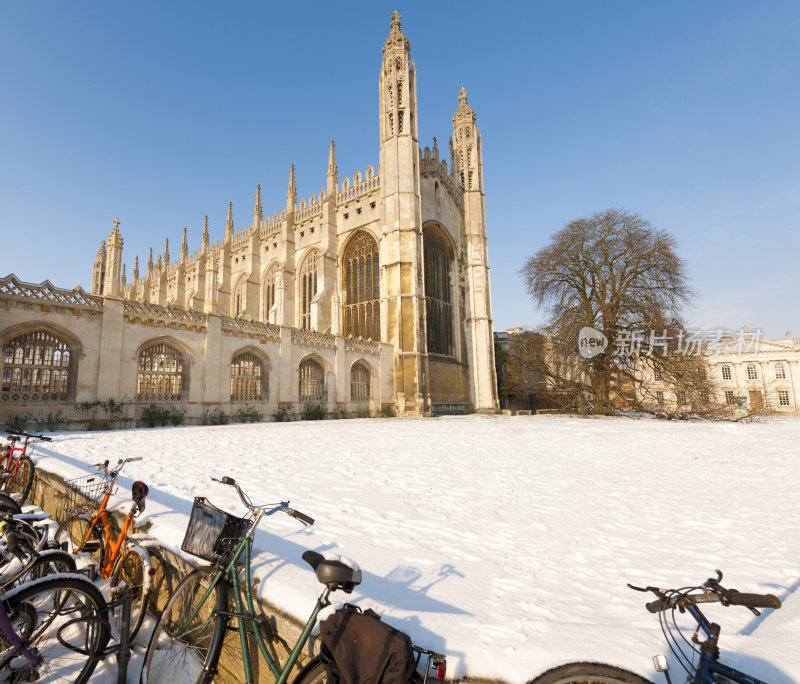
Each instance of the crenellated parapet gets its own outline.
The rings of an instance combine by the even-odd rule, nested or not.
[[[222,332],[236,335],[241,334],[248,335],[252,337],[256,336],[274,341],[280,340],[280,327],[272,324],[256,321],[250,321],[239,318],[225,317],[221,317],[221,326]]]
[[[336,348],[336,337],[331,334],[307,330],[292,328],[291,335],[292,344],[303,346],[334,349]]]
[[[103,309],[103,297],[87,293],[79,286],[70,291],[54,287],[48,279],[39,284],[27,283],[18,279],[13,273],[0,280],[0,297],[21,302],[40,302],[45,305],[52,303],[98,311]]]
[[[189,329],[199,329],[207,327],[207,316],[202,313],[192,310],[167,304],[163,306],[152,304],[148,302],[124,301],[123,314],[128,317],[129,323],[138,321],[144,324],[174,324],[185,326]]]
[[[354,174],[352,181],[348,178],[344,178],[341,184],[341,189],[337,194],[336,198],[337,204],[345,204],[354,199],[371,193],[376,192],[380,189],[380,175],[375,174],[374,167],[370,165],[366,170],[365,176],[362,180],[362,174],[358,172]]]

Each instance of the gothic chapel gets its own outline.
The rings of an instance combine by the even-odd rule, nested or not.
[[[137,408],[156,402],[179,402],[195,421],[211,406],[231,414],[241,405],[255,405],[260,414],[270,415],[281,406],[296,416],[310,403],[322,403],[328,412],[349,415],[376,415],[388,409],[403,416],[497,410],[481,142],[475,114],[461,88],[446,160],[442,159],[434,137],[432,149],[419,147],[415,64],[410,57],[410,45],[395,11],[385,44],[379,76],[379,164],[349,178],[339,178],[333,140],[330,144],[326,183],[319,193],[298,201],[294,166],[290,167],[286,206],[269,216],[262,211],[260,185],[256,191],[251,225],[236,231],[230,203],[223,239],[212,243],[206,218],[198,251],[190,252],[186,229],[177,259],[171,259],[168,241],[154,262],[152,250],[142,270],[137,256],[128,282],[122,258],[123,242],[118,219],[94,262],[91,296],[84,292],[74,306],[88,309],[80,320],[62,306],[0,332],[3,349],[34,344],[37,333],[68,347],[72,366],[59,387],[39,388],[51,400],[82,401],[127,395]],[[2,397],[30,402],[38,395],[33,383],[8,383],[3,379]],[[22,377],[24,363],[17,368],[13,352],[2,373]]]

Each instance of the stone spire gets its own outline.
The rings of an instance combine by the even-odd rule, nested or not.
[[[140,276],[138,254],[135,258],[135,262],[133,272],[133,280],[134,282],[138,281]]]
[[[170,263],[169,250],[169,242],[168,238],[166,238],[165,243],[164,256],[163,254],[164,263],[165,267],[168,267]]]
[[[334,140],[330,140],[329,155],[327,174],[327,196],[330,197],[336,194],[338,179],[338,171],[336,163],[335,146]]]
[[[254,210],[253,219],[253,229],[260,229],[263,221],[263,216],[261,196],[260,183],[257,187]]]
[[[482,168],[480,144],[480,135],[476,123],[476,114],[467,101],[468,91],[462,87],[458,95],[459,105],[453,117],[453,134],[451,140],[451,172],[456,174],[465,190],[482,190]]]
[[[103,295],[108,296],[116,297],[120,296],[120,278],[122,263],[123,239],[118,229],[119,223],[119,219],[115,217],[114,224],[114,228],[107,240],[105,268],[105,280],[103,290]]]
[[[209,241],[208,218],[207,214],[204,218],[204,222],[201,240],[201,252],[207,252],[209,248]]]
[[[149,250],[149,255],[147,265],[147,273],[148,277],[152,272],[153,268],[153,251],[151,246]]]
[[[103,290],[105,278],[106,258],[106,244],[105,240],[102,240],[100,248],[97,253],[93,268],[92,285],[92,294],[103,294]]]
[[[234,233],[234,226],[232,212],[232,202],[229,203],[226,221],[225,236],[225,240],[228,242],[232,242]]]
[[[126,281],[126,265],[123,263],[122,267],[121,282],[124,287],[127,284]]]
[[[187,229],[188,228],[184,227],[182,243],[181,248],[181,261],[185,261],[188,257],[188,244]]]
[[[295,211],[297,199],[297,194],[295,178],[295,171],[293,163],[290,167],[289,183],[287,193],[287,214]]]
[[[156,266],[159,271],[162,269],[162,256],[163,255],[159,254],[157,259]]]

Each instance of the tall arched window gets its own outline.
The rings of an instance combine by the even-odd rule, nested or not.
[[[437,230],[424,230],[423,241],[425,272],[425,297],[427,332],[427,348],[429,353],[454,356],[453,311],[450,270],[452,261],[449,246]]]
[[[7,341],[3,346],[0,376],[0,399],[37,401],[42,400],[67,400],[71,389],[71,374],[73,359],[73,353],[68,343],[46,330],[37,330],[21,334]]]
[[[302,289],[301,296],[301,328],[307,330],[311,330],[311,304],[313,299],[317,292],[317,270],[318,254],[314,252],[305,259],[300,276],[300,284]]]
[[[246,277],[242,277],[235,287],[231,304],[231,316],[237,316],[246,312],[244,310],[245,307],[244,292],[247,280]]]
[[[321,365],[313,359],[306,359],[299,365],[299,400],[307,402],[312,401],[321,401],[325,400],[325,390],[324,371]]]
[[[231,401],[257,401],[266,400],[268,395],[268,379],[264,362],[257,356],[250,352],[242,352],[234,355],[231,366]]]
[[[174,401],[182,398],[185,383],[183,354],[179,351],[166,343],[157,343],[140,350],[138,358],[137,393],[137,399],[141,400],[162,401]]]
[[[368,233],[360,233],[349,244],[343,260],[343,290],[344,296],[343,315],[345,336],[360,337],[380,341],[380,322],[379,255],[377,242]]]
[[[278,266],[274,265],[269,271],[264,281],[262,293],[263,305],[263,321],[269,321],[269,314],[276,302],[276,276],[278,272]]]
[[[352,366],[350,375],[351,387],[351,400],[355,402],[368,402],[370,398],[370,374],[369,369],[365,367],[362,363],[356,363]]]

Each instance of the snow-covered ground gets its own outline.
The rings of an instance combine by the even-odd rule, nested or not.
[[[141,456],[144,460],[126,465],[117,499],[127,501],[132,480],[143,479],[151,487],[145,518],[164,545],[179,552],[194,496],[203,495],[232,513],[244,513],[234,490],[209,479],[230,474],[258,504],[290,498],[293,506],[317,520],[308,529],[285,515],[267,519],[256,536],[256,568],[262,597],[304,620],[321,588],[300,556],[306,548],[352,557],[362,567],[363,582],[352,595],[337,598],[374,608],[421,645],[447,653],[449,676],[495,677],[521,684],[549,667],[573,660],[595,660],[627,667],[656,682],[665,681],[652,670],[652,655],[667,652],[657,619],[643,608],[653,597],[628,590],[626,583],[675,587],[698,584],[719,568],[726,574],[723,584],[741,591],[775,593],[785,604],[757,619],[746,608],[711,605],[706,613],[722,624],[722,659],[772,684],[800,682],[800,512],[797,504],[800,481],[800,422],[738,424],[671,422],[622,418],[468,416],[431,419],[374,419],[150,429],[88,433],[59,433],[37,448],[39,466],[69,478],[87,473],[87,465],[109,458]],[[116,681],[107,667],[95,679]],[[673,669],[673,681],[683,681],[681,672]]]

